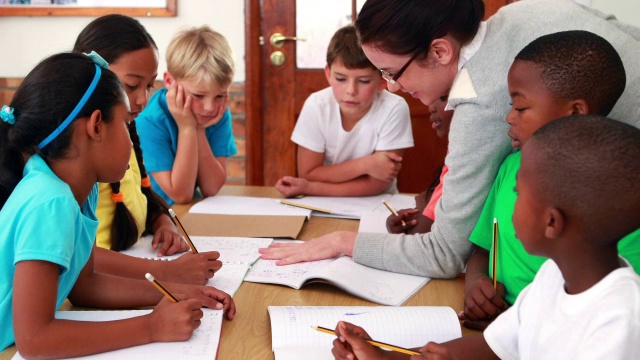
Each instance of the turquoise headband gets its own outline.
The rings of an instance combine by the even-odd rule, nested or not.
[[[101,75],[101,67],[96,64],[94,64],[96,71],[93,79],[91,83],[85,93],[71,113],[67,117],[52,133],[38,144],[38,149],[42,149],[46,146],[52,141],[69,126],[69,124],[73,121],[84,106],[94,91],[100,79]]]

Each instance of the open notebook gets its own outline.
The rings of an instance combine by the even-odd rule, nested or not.
[[[449,307],[421,306],[411,307],[357,306],[269,306],[268,310],[271,322],[272,348],[276,360],[300,359],[315,360],[334,359],[331,353],[332,343],[336,336],[314,330],[311,326],[320,326],[335,330],[338,321],[348,321],[364,328],[374,340],[406,348],[420,347],[431,341],[442,342],[461,337],[461,328],[455,311]]]
[[[204,314],[199,328],[195,330],[191,338],[185,342],[160,342],[142,345],[74,359],[96,359],[100,360],[117,359],[160,359],[173,360],[177,359],[194,360],[208,360],[216,358],[220,339],[223,314],[222,310],[203,309]],[[119,320],[148,314],[152,310],[130,310],[126,311],[62,311],[56,312],[55,317],[61,319],[84,321],[106,321]],[[23,360],[19,353],[15,353],[14,360]]]
[[[369,267],[356,263],[349,257],[343,256],[336,258],[281,266],[275,265],[275,261],[260,259],[256,261],[245,277],[245,281],[252,282],[286,285],[295,289],[299,289],[306,284],[312,282],[324,282],[335,286],[349,293],[367,300],[381,304],[398,306],[406,301],[429,281],[429,278],[390,272]]]
[[[290,203],[332,211],[328,213],[312,211],[312,216],[330,217],[350,219],[361,219],[363,213],[372,212],[390,214],[389,210],[383,205],[383,201],[386,201],[397,210],[404,208],[415,207],[415,203],[414,196],[398,194],[379,194],[381,195],[357,197],[332,197],[308,196],[298,199],[286,199]]]
[[[199,252],[212,251],[217,251],[221,254],[219,260],[223,262],[222,267],[207,284],[225,292],[233,296],[240,286],[246,274],[250,267],[259,257],[258,248],[267,247],[272,243],[273,239],[255,238],[213,237],[209,237],[191,236],[190,238]],[[185,254],[183,253],[177,254],[160,258],[157,257],[157,250],[153,250],[151,247],[152,236],[146,236],[141,238],[129,249],[122,251],[122,253],[132,256],[149,259],[171,261]]]

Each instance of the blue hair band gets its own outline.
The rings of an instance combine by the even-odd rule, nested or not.
[[[81,99],[73,110],[61,124],[48,136],[38,144],[38,149],[42,149],[46,146],[68,127],[85,105],[90,97],[94,91],[98,83],[101,76],[101,68],[98,64],[94,64],[96,71],[93,79],[91,83]]]
[[[11,125],[15,125],[15,118],[13,114],[14,109],[6,105],[4,105],[0,111],[0,118],[5,122]]]

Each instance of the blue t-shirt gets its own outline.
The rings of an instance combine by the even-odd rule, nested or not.
[[[12,313],[13,291],[13,281],[16,264],[21,261],[32,260],[40,260],[58,264],[60,268],[56,309],[58,309],[71,291],[81,271],[89,259],[95,239],[98,223],[95,213],[98,196],[98,188],[96,183],[84,204],[80,208],[69,186],[54,174],[41,157],[34,155],[28,160],[24,170],[23,178],[12,193],[0,212],[0,279],[0,352],[15,342]]]
[[[177,152],[178,138],[178,127],[168,108],[166,98],[167,88],[155,92],[144,109],[136,119],[137,128],[143,153],[144,164],[148,173],[172,170],[175,157]],[[214,157],[228,157],[236,154],[237,150],[233,135],[231,114],[228,108],[220,121],[214,125],[206,128],[205,133]],[[160,187],[150,173],[153,190],[171,205],[174,203]]]

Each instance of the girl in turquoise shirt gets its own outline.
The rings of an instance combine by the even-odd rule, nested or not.
[[[199,325],[202,305],[226,310],[230,319],[235,311],[233,302],[228,295],[213,288],[178,286],[173,289],[183,301],[174,304],[162,298],[160,293],[144,280],[126,279],[95,271],[92,254],[97,224],[95,213],[97,198],[97,181],[112,182],[121,178],[127,168],[132,145],[128,135],[127,125],[131,120],[129,105],[121,84],[98,55],[58,54],[45,59],[26,77],[14,96],[10,106],[3,106],[0,112],[0,201],[0,308],[0,351],[14,343],[21,355],[27,358],[74,357],[98,353],[156,341],[185,341]],[[149,315],[118,321],[102,323],[63,321],[54,319],[55,312],[67,296],[74,305],[109,308],[127,308],[159,304]]]

